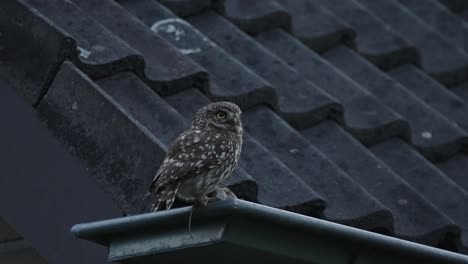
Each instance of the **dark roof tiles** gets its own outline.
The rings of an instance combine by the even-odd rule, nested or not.
[[[30,6],[36,9],[55,23],[75,40],[77,45],[76,49],[74,62],[81,66],[87,73],[94,77],[100,77],[112,74],[114,69],[129,70],[142,65],[143,57],[138,51],[134,50],[105,27],[95,21],[88,13],[69,1],[53,0],[49,1],[27,0],[25,2]]]
[[[426,156],[431,159],[443,159],[451,156],[461,149],[463,141],[466,140],[466,133],[438,112],[429,106],[403,86],[365,60],[356,53],[350,49],[345,47],[338,47],[324,54],[324,57],[372,93],[384,103],[409,121],[411,125],[411,142]]]
[[[94,83],[70,62],[65,62],[62,66],[46,95],[38,107],[38,111],[52,133],[75,155],[84,161],[90,174],[104,190],[112,195],[123,212],[130,214],[141,212],[148,206],[142,198],[146,191],[147,187],[164,156],[164,145],[135,119],[104,91]]]
[[[461,187],[468,193],[468,179],[467,175],[468,169],[468,154],[461,153],[456,155],[450,159],[444,162],[436,163],[435,165]]]
[[[121,3],[144,22],[146,26],[169,42],[180,51],[191,58],[206,69],[209,73],[212,84],[204,89],[212,96],[221,99],[229,99],[243,106],[250,106],[260,103],[267,103],[273,106],[277,105],[275,93],[268,83],[220,48],[191,25],[183,20],[178,18],[169,10],[154,1],[139,1],[138,5],[131,1],[126,1]]]
[[[74,156],[82,161],[91,177],[110,195],[126,215],[146,211],[150,201],[141,198],[164,156],[167,144],[187,127],[196,110],[211,101],[228,100],[240,104],[245,131],[243,151],[239,165],[225,184],[240,198],[459,252],[468,252],[467,181],[467,123],[465,119],[468,101],[467,76],[468,55],[459,47],[465,47],[464,38],[451,30],[465,28],[461,21],[467,5],[456,0],[440,0],[450,7],[450,12],[434,1],[420,7],[410,2],[356,0],[347,2],[302,0],[293,1],[199,0],[154,1],[106,0],[64,1],[13,0],[0,4],[1,39],[0,44],[0,78],[11,84],[37,108],[39,116]]]
[[[459,12],[463,10],[468,10],[468,2],[464,0],[437,0],[441,3],[454,12]]]
[[[350,78],[326,60],[287,33],[279,29],[268,31],[257,36],[256,40],[280,57],[298,72],[310,81],[314,83],[331,95],[337,98],[343,104],[344,110],[344,124],[348,130],[352,131],[353,135],[362,141],[368,143],[380,141],[386,138],[401,134],[408,130],[408,124],[401,116],[384,105],[364,88]]]
[[[45,93],[56,74],[62,62],[67,55],[76,54],[76,46],[72,39],[60,28],[44,16],[38,12],[33,12],[32,7],[20,2],[13,1],[3,2],[0,11],[0,23],[2,27],[0,34],[0,78],[8,80],[15,89],[32,105],[36,105]],[[18,43],[29,43],[32,45],[18,45]],[[35,34],[31,34],[31,29],[34,29]],[[9,14],[15,14],[13,17]]]
[[[135,75],[131,73],[120,73],[108,78],[96,81],[96,83],[134,118],[143,125],[166,146],[179,134],[183,132],[187,126],[183,117],[171,107],[171,106],[155,93]]]
[[[468,82],[466,82],[461,84],[460,84],[455,87],[451,88],[451,91],[455,93],[458,97],[464,100],[465,104],[468,104]]]
[[[150,85],[161,93],[168,94],[176,92],[183,87],[189,85],[207,85],[207,76],[203,69],[167,42],[161,37],[154,33],[140,21],[133,16],[127,11],[111,0],[88,0],[84,1],[74,1],[81,9],[89,14],[97,21],[103,25],[124,41],[130,46],[141,53],[145,59],[145,68],[142,76]],[[118,21],[115,17],[119,17]]]
[[[357,51],[367,59],[376,65],[381,68],[390,68],[396,65],[407,63],[419,63],[419,55],[417,49],[413,47],[412,43],[402,37],[389,27],[371,12],[359,3],[353,0],[349,1],[331,0],[324,1],[314,0],[317,4],[322,4],[337,16],[348,23],[357,34],[355,40]]]
[[[327,203],[327,208],[324,213],[326,219],[370,229],[380,227],[391,229],[387,224],[391,225],[387,209],[384,207],[365,191],[360,185],[355,182],[316,148],[305,140],[300,134],[269,109],[264,107],[258,107],[244,113],[245,127],[248,132],[277,157],[306,183],[310,186],[326,199]],[[382,225],[374,226],[367,226],[368,222],[361,219],[373,217],[378,217],[379,221],[371,221],[375,224],[380,221]],[[346,210],[346,208],[355,208],[352,210]],[[369,214],[372,211],[375,215]]]
[[[279,2],[270,0],[258,0],[254,1],[248,0],[222,0],[215,3],[215,8],[228,19],[237,26],[244,31],[253,34],[255,34],[271,28],[281,27],[284,28],[290,28],[291,22],[291,17],[284,7],[279,4]]]
[[[436,0],[428,0],[422,5],[420,1],[414,0],[397,0],[403,5],[429,25],[442,35],[454,46],[465,51],[464,52],[468,52],[468,24],[461,18],[452,14],[449,10]]]
[[[292,171],[286,166],[274,155],[250,135],[245,135],[243,146],[243,151],[250,154],[242,156],[238,164],[250,172],[259,183],[258,201],[263,204],[275,207],[282,208],[304,214],[316,216],[322,215],[323,211],[326,207],[326,200]],[[276,176],[281,174],[281,177]]]
[[[468,247],[468,227],[464,223],[468,222],[468,193],[429,162],[410,146],[399,139],[391,140],[375,145],[370,148],[373,153],[382,160],[419,192],[430,202],[436,206],[456,223],[463,231],[461,235],[463,246]]]
[[[212,1],[210,0],[160,0],[158,1],[170,8],[178,15],[183,17],[195,14],[205,9],[207,9],[211,7]],[[117,2],[122,2],[126,1],[131,2],[136,2],[138,1],[126,0],[117,0]]]
[[[458,14],[460,18],[462,18],[466,23],[468,20],[468,9],[467,9],[463,11]]]
[[[291,33],[312,49],[321,52],[342,43],[353,44],[355,33],[348,24],[334,15],[320,4],[312,1],[304,0],[296,0],[292,1],[281,1],[281,5],[290,13],[292,20]]]
[[[452,85],[468,79],[468,55],[458,50],[448,41],[418,17],[396,1],[374,0],[358,0],[386,23],[394,30],[413,43],[418,49],[421,54],[421,67],[432,76],[441,82],[447,85]]]
[[[204,33],[218,45],[272,85],[278,96],[278,110],[284,118],[296,126],[306,126],[314,123],[336,113],[341,111],[341,108],[337,101],[311,82],[300,76],[296,71],[275,55],[260,45],[253,39],[238,29],[228,21],[215,13],[204,13],[190,18],[188,21]]]
[[[341,127],[335,123],[328,121],[300,132],[306,138],[335,163],[345,172],[373,195],[392,212],[395,224],[395,235],[401,237],[430,244],[435,244],[449,232],[454,230],[453,226],[453,222],[444,215],[438,209],[428,202],[404,180],[401,178],[384,163],[377,158],[358,142]]]
[[[455,121],[456,124],[466,132],[468,129],[468,119],[466,115],[468,112],[468,105],[461,99],[445,87],[414,66],[412,65],[405,65],[390,71],[389,75],[402,84],[410,91],[416,95],[429,105],[444,115],[447,119]]]

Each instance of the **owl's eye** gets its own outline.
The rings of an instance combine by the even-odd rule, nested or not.
[[[225,119],[226,117],[226,113],[222,111],[220,111],[216,113],[216,118],[221,119]]]

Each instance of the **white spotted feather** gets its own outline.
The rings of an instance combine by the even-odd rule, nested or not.
[[[157,211],[164,200],[166,204],[166,209],[170,209],[176,197],[185,201],[206,203],[206,195],[215,190],[222,181],[231,175],[238,161],[240,155],[242,142],[242,126],[240,120],[241,110],[233,103],[222,102],[211,104],[199,110],[196,115],[191,127],[176,138],[169,147],[165,158],[154,178],[148,192],[154,196],[154,203],[151,211]],[[216,114],[221,111],[226,114],[226,120],[216,120]]]

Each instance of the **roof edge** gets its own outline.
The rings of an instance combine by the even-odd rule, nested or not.
[[[214,203],[205,208],[196,209],[193,215],[197,222],[207,224],[223,221],[227,226],[236,224],[237,219],[263,225],[273,225],[284,230],[299,232],[306,236],[314,237],[318,236],[345,244],[349,251],[373,256],[377,258],[384,256],[399,256],[403,258],[423,260],[427,263],[468,263],[468,256],[463,255],[375,233],[311,217],[241,200],[227,200]],[[70,229],[78,237],[106,245],[115,237],[127,235],[139,230],[153,230],[157,233],[158,228],[176,223],[186,223],[192,207],[185,207],[164,211],[131,216],[88,223],[77,224]],[[188,226],[182,225],[183,229]]]

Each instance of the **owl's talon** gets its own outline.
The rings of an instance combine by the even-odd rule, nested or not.
[[[208,197],[204,195],[204,196],[195,200],[193,206],[196,207],[206,207],[208,205],[209,199]]]
[[[221,189],[224,191],[225,195],[225,199],[229,199],[233,200],[237,199],[237,197],[229,188],[225,187]]]
[[[221,201],[229,199],[232,200],[237,199],[237,197],[229,188],[225,187],[221,188],[222,187],[217,187],[211,194],[210,192],[209,202]]]
[[[219,197],[211,197],[209,198],[208,199],[208,203],[211,203],[219,201],[221,201],[225,200]]]

